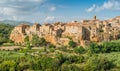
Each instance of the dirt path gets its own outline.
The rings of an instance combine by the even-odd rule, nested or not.
[[[19,46],[0,46],[0,50],[13,50],[21,47]]]

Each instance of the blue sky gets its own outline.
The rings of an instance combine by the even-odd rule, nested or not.
[[[92,18],[95,14],[99,19],[104,20],[102,19],[114,18],[116,16],[120,16],[120,0],[0,0],[0,20],[7,20],[5,19],[12,20],[25,21],[42,23],[54,22],[61,21],[63,22],[74,21],[74,20],[79,21],[83,19],[92,19]]]

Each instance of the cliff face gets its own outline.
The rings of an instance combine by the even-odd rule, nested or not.
[[[62,44],[67,45],[69,41],[69,38],[68,37],[72,38],[74,42],[75,41],[78,45],[86,45],[90,43],[91,42],[99,42],[106,41],[115,40],[120,38],[120,17],[115,17],[117,18],[101,21],[96,19],[92,20],[84,20],[80,22],[74,22],[62,23],[48,24],[41,25],[39,24],[35,24],[32,26],[31,26],[24,24],[19,25],[15,27],[11,33],[10,38],[12,40],[17,43],[22,43],[24,42],[24,38],[27,36],[31,36],[35,34],[36,34],[40,37],[42,37],[46,39],[46,41],[51,42],[51,43],[56,45],[58,44]]]

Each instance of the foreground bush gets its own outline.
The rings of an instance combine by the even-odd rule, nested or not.
[[[15,61],[3,61],[0,65],[0,71],[15,71],[16,70],[16,66],[17,66]]]
[[[33,36],[31,42],[33,46],[37,47],[42,46],[46,46],[47,44],[46,40],[43,38],[38,37],[40,36],[34,35]]]
[[[10,34],[12,30],[14,27],[14,26],[7,24],[0,24],[0,45],[2,45],[4,43],[11,43],[11,41],[9,39]]]
[[[61,71],[83,71],[82,68],[81,68],[74,64],[69,65],[65,64],[63,64],[61,68]]]
[[[75,47],[77,46],[76,42],[75,42],[72,40],[70,40],[68,44],[69,44],[69,46],[74,48]]]
[[[86,50],[81,46],[80,47],[76,47],[74,50],[76,54],[77,53],[82,54],[86,52]]]
[[[94,56],[90,57],[87,61],[84,69],[86,70],[84,71],[108,71],[114,67],[113,63],[109,61],[105,58],[101,56]]]
[[[84,59],[84,57],[82,56],[70,55],[71,56],[67,56],[66,59],[65,63],[71,64],[74,63],[82,63]]]
[[[105,42],[101,44],[91,43],[89,49],[91,53],[105,53],[116,52],[120,52],[120,43],[119,45],[120,42],[116,42],[118,41],[114,42]]]

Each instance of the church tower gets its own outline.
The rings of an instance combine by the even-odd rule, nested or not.
[[[92,18],[95,20],[98,18],[95,16]]]

